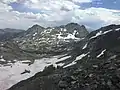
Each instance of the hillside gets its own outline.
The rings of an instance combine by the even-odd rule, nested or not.
[[[38,73],[34,76],[26,80],[20,82],[9,89],[10,90],[118,90],[120,89],[119,85],[120,81],[120,74],[119,70],[120,64],[119,58],[120,46],[120,41],[119,37],[120,33],[120,25],[108,25],[110,26],[103,27],[97,30],[90,33],[84,40],[86,42],[81,50],[80,45],[81,40],[79,43],[75,44],[74,49],[68,55],[72,57],[65,60],[60,62],[64,64],[61,67],[55,68],[52,66],[47,67],[49,68],[45,68],[43,72],[40,72]],[[69,64],[68,62],[69,60]]]

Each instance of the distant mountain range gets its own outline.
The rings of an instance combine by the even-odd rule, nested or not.
[[[24,32],[24,30],[16,29],[7,28],[3,29],[0,29],[0,41],[4,41],[12,39],[18,36],[19,33]]]
[[[84,25],[80,26],[79,24],[75,23],[68,23],[70,24],[60,26],[58,27],[53,27],[45,28],[38,25],[35,25],[30,28],[18,37],[14,39],[22,49],[32,52],[33,51],[35,51],[39,53],[52,53],[52,52],[54,53],[61,52],[65,51],[69,49],[69,45],[68,44],[75,42],[73,41],[78,41],[82,39],[89,34],[88,33],[88,32]]]

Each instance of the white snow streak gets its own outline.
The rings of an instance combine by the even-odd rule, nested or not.
[[[66,56],[61,58],[58,60],[62,61],[67,59],[71,57],[72,56]]]
[[[96,35],[90,38],[91,39],[95,38],[101,35],[102,35],[102,31],[99,31]]]
[[[107,30],[109,31],[105,31],[103,34],[109,33],[110,32],[114,30]]]
[[[102,51],[97,57],[98,58],[102,56],[106,50],[106,49]]]
[[[81,54],[80,56],[76,57],[75,61],[77,61],[81,59],[87,55],[89,54],[89,52],[85,54]]]
[[[63,67],[64,68],[71,66],[77,63],[78,62],[73,61],[73,62]]]
[[[115,30],[115,31],[119,31],[120,29],[120,28],[116,29]]]
[[[84,47],[81,49],[86,49],[88,44],[87,42]]]
[[[68,63],[70,64],[64,66],[63,68],[66,68],[76,64],[78,62],[75,62],[81,59],[87,55],[89,54],[89,52],[86,54],[81,54],[80,56],[76,57],[76,58],[72,63]]]
[[[104,34],[106,34],[112,31],[114,31],[111,29],[109,30],[104,32],[100,31],[94,36],[93,36],[89,39],[92,39]],[[116,31],[120,30],[120,28],[116,29],[115,30]]]

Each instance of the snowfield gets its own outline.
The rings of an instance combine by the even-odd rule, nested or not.
[[[35,60],[33,64],[30,65],[24,62],[30,62],[29,60],[23,61],[17,61],[14,63],[9,63],[8,62],[9,66],[5,66],[1,65],[0,68],[0,90],[5,90],[9,88],[13,85],[21,81],[22,80],[24,80],[33,76],[37,73],[44,70],[44,68],[50,65],[54,65],[55,67],[59,66],[63,66],[64,64],[65,63],[60,63],[56,64],[57,62],[62,61],[70,57],[71,56],[66,56],[62,58],[58,59],[60,56],[54,56],[50,58],[43,58],[39,60]],[[31,72],[27,73],[21,74],[22,73],[26,70]]]

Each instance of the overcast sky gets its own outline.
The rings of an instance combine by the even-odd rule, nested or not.
[[[112,24],[120,24],[120,0],[0,0],[0,28],[15,28],[26,29],[31,26],[35,24],[38,24],[45,27],[52,26],[57,26],[62,24],[66,24],[70,22],[80,23],[78,24],[83,25],[81,24],[85,25],[87,27],[91,28],[96,29],[102,26]]]

